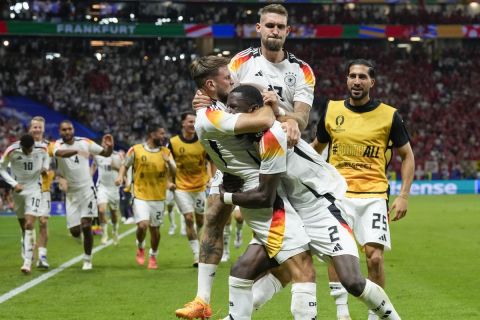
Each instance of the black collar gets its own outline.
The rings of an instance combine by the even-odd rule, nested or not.
[[[194,143],[198,141],[198,136],[195,134],[193,138],[190,140],[186,139],[181,133],[178,135],[181,141],[185,143]]]
[[[354,106],[350,104],[349,99],[346,99],[344,102],[345,107],[350,110],[354,112],[359,113],[369,112],[375,110],[381,103],[382,102],[378,100],[370,99],[366,104],[359,106]]]

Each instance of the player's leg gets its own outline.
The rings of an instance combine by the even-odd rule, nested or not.
[[[265,275],[258,279],[254,284],[252,289],[253,293],[253,304],[254,310],[258,310],[267,302],[272,299],[275,294],[280,292],[283,288],[291,282],[291,276],[287,268],[283,265],[282,265],[272,269]]]
[[[33,260],[33,255],[35,246],[34,239],[34,235],[35,231],[34,228],[36,217],[31,212],[25,213],[25,223],[24,228],[25,226],[24,241],[24,260],[22,268],[21,266],[21,271],[26,274],[31,273],[31,267]]]
[[[333,264],[329,263],[328,268],[328,273],[330,293],[334,300],[336,305],[337,315],[337,320],[347,320],[351,319],[348,306],[348,292],[343,286],[340,281],[333,265]]]
[[[197,233],[195,227],[194,215],[195,205],[195,193],[179,190],[175,190],[175,200],[179,209],[181,213],[185,219],[187,238],[193,254],[193,266],[198,268],[199,258],[199,243]]]
[[[94,240],[93,237],[92,228],[92,224],[93,218],[86,217],[82,217],[81,220],[81,228],[83,236],[84,256],[83,261],[84,259],[84,264],[82,268],[84,270],[88,270],[92,268],[92,252]]]
[[[136,243],[137,247],[136,254],[136,260],[139,265],[143,265],[145,262],[145,240],[146,236],[150,223],[150,207],[147,201],[145,201],[138,199],[134,199],[132,208],[134,215],[134,219],[137,226],[136,233]]]
[[[221,260],[221,262],[225,262],[229,260],[230,256],[230,248],[231,232],[232,228],[231,223],[231,214],[224,228],[223,235],[223,252]]]
[[[160,231],[159,227],[163,222],[163,216],[165,208],[165,201],[151,201],[147,204],[149,205],[150,219],[149,227],[150,233],[151,247],[149,253],[148,269],[158,269],[157,262],[158,248],[160,240]]]
[[[196,298],[187,304],[182,308],[176,310],[176,315],[181,318],[192,319],[210,314],[211,315],[210,303],[211,291],[215,277],[217,268],[222,256],[223,248],[223,229],[233,210],[233,206],[222,203],[218,194],[211,194],[207,200],[208,204],[205,219],[204,229],[200,241],[200,252],[198,269],[197,288]]]
[[[12,190],[12,195],[14,206],[15,211],[17,218],[21,231],[20,245],[21,251],[21,253],[22,261],[25,257],[24,241],[25,235],[25,200],[26,202],[25,197],[20,195]]]
[[[242,232],[244,221],[244,220],[239,207],[237,206],[235,209],[233,214],[236,222],[236,231],[234,244],[235,248],[239,248],[242,245],[243,241],[243,236]]]
[[[118,246],[119,238],[119,199],[112,202],[110,202],[108,206],[109,206],[109,210],[111,215],[112,228],[113,244]]]
[[[98,204],[98,213],[100,226],[102,230],[101,243],[101,244],[105,244],[108,240],[108,221],[106,217],[107,207],[107,203],[102,201],[103,202]]]
[[[170,235],[174,235],[176,230],[176,225],[174,207],[174,194],[171,190],[167,190],[166,200],[167,214],[169,222],[170,225],[168,234]]]
[[[50,215],[51,207],[51,197],[50,192],[43,192],[41,196],[42,197],[41,202],[41,208],[39,216],[39,229],[38,252],[38,256],[37,267],[40,268],[48,269],[49,265],[47,259],[47,254],[48,232],[48,220]]]

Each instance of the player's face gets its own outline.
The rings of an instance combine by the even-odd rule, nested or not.
[[[231,113],[247,113],[252,112],[255,108],[257,106],[252,106],[247,103],[243,98],[241,93],[235,92],[232,93],[228,95],[227,104],[228,111]]]
[[[227,66],[224,66],[219,68],[218,73],[212,80],[214,80],[212,82],[216,91],[218,99],[223,103],[226,103],[228,95],[233,88],[234,83],[232,79],[229,71]]]
[[[279,14],[273,13],[266,13],[261,16],[260,21],[256,26],[257,33],[260,33],[262,46],[268,50],[273,51],[279,51],[282,49],[286,39],[290,31],[290,28],[287,24],[287,17]]]
[[[44,123],[40,121],[38,121],[32,120],[31,123],[30,127],[29,132],[33,137],[35,141],[39,141],[42,140],[44,132]]]
[[[74,129],[72,124],[68,123],[63,123],[60,125],[59,132],[59,133],[64,142],[69,142],[73,140],[74,134]]]
[[[196,116],[192,115],[188,115],[182,123],[183,130],[187,133],[190,134],[194,134],[195,132],[195,124]]]
[[[162,142],[164,141],[165,137],[165,131],[163,128],[159,128],[158,130],[152,133],[152,140],[155,146],[158,147],[162,146]]]
[[[23,153],[27,155],[31,154],[33,150],[33,146],[32,146],[29,148],[22,147],[22,149]]]
[[[350,68],[349,73],[347,77],[347,85],[351,99],[356,101],[363,100],[367,97],[369,97],[369,90],[373,87],[374,83],[374,79],[371,78],[368,73],[369,67],[362,65],[352,65]]]

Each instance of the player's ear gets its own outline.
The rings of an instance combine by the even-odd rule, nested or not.
[[[373,87],[375,83],[375,79],[372,78],[371,81],[371,89]]]
[[[261,26],[260,23],[256,23],[256,32],[259,33],[260,33]]]

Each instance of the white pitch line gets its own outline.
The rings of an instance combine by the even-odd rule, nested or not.
[[[83,259],[83,254],[82,254],[64,263],[58,267],[18,287],[0,296],[0,304],[10,299],[19,294],[24,292],[33,287],[43,282],[61,272],[67,268],[77,263]],[[106,244],[95,247],[92,251],[92,253],[96,253],[111,245],[114,242],[110,239]],[[123,238],[134,232],[137,228],[132,228],[119,235],[119,239]]]

